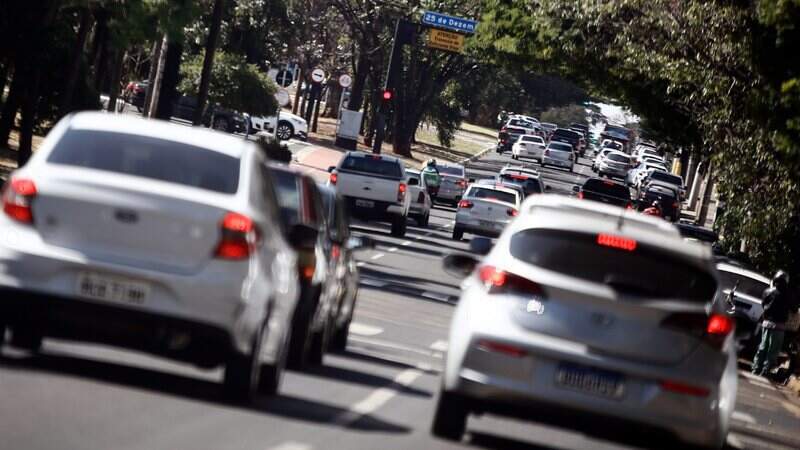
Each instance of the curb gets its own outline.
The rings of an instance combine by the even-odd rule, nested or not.
[[[474,155],[461,161],[460,164],[463,165],[480,158],[486,154],[487,153],[494,149],[494,146],[490,146]]]

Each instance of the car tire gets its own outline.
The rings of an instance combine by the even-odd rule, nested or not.
[[[406,233],[406,227],[407,229],[406,220],[406,216],[397,216],[392,220],[391,232],[392,236],[399,237],[404,237]]]
[[[5,322],[0,321],[0,348],[4,347],[7,326]]]
[[[461,241],[463,238],[464,231],[462,229],[458,227],[454,227],[452,235],[453,240]]]
[[[11,346],[28,351],[32,353],[38,353],[41,349],[43,342],[44,335],[40,330],[29,328],[12,328],[10,343]]]
[[[421,227],[428,227],[429,221],[430,211],[423,216],[420,216],[418,220],[418,225]]]
[[[291,139],[294,135],[295,131],[291,123],[287,121],[279,121],[277,128],[277,136],[279,140],[287,140]]]
[[[267,396],[274,396],[278,394],[280,389],[283,374],[287,363],[288,346],[285,342],[279,352],[276,362],[273,364],[265,364],[261,366],[261,370],[258,387],[258,393]]]
[[[323,329],[312,333],[308,359],[308,363],[312,365],[318,366],[323,364],[325,353],[328,353],[331,335],[331,323],[326,323]]]
[[[467,405],[463,398],[455,394],[449,393],[445,391],[441,391],[436,406],[432,423],[431,432],[434,436],[451,441],[460,441],[465,431],[469,412]]]
[[[263,341],[264,334],[266,331],[266,325],[263,325],[255,337],[252,348],[249,354],[243,355],[235,351],[230,354],[226,363],[225,367],[223,383],[228,398],[239,403],[252,404],[258,395],[260,383],[261,365],[258,359]]]
[[[311,343],[313,334],[311,323],[319,301],[319,295],[316,300],[307,304],[299,305],[295,312],[292,322],[292,327],[289,344],[289,353],[287,359],[287,366],[293,369],[302,369],[308,365],[309,360]]]
[[[338,326],[330,340],[330,346],[329,348],[333,351],[343,352],[346,348],[349,332],[349,327],[352,321],[352,315],[340,328]]]

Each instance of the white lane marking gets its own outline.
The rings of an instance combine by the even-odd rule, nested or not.
[[[398,249],[398,247],[392,247],[387,250],[389,252],[396,252]]]
[[[365,336],[374,336],[380,334],[384,331],[382,328],[359,323],[357,322],[352,322],[349,327],[349,332],[355,334]]]
[[[439,301],[448,302],[450,301],[450,296],[445,294],[438,293],[425,291],[420,295],[423,297],[428,298]]]
[[[377,389],[361,401],[353,405],[345,412],[336,417],[333,421],[338,425],[343,426],[347,426],[354,423],[364,416],[374,413],[398,394],[398,384],[401,388],[410,386],[415,380],[421,376],[423,372],[416,369],[406,369],[398,374],[392,381],[392,385]]]
[[[370,338],[364,338],[357,336],[350,336],[348,340],[365,344],[405,351],[409,352],[437,358],[443,357],[440,353],[428,351],[428,350],[412,347],[383,340]]]
[[[734,411],[732,414],[732,419],[750,424],[756,424],[756,420],[755,419],[752,415],[742,412],[738,411]]]
[[[745,447],[744,443],[739,439],[735,433],[729,433],[727,437],[727,442],[729,446],[737,450],[744,449]]]
[[[448,342],[444,340],[438,340],[431,344],[429,348],[434,351],[441,352],[446,352],[448,349]]]
[[[288,441],[271,448],[268,450],[311,450],[312,446],[302,443],[292,441]]]
[[[372,256],[371,259],[371,260],[375,260],[380,258],[384,256],[384,254],[383,253],[379,253],[377,254]]]
[[[401,245],[403,246],[407,246],[411,244],[413,242],[406,240],[408,241],[404,241]]]
[[[776,389],[775,387],[767,383],[758,380],[748,379],[749,383],[762,388],[769,390],[775,391]]]
[[[362,267],[366,265],[366,263],[362,261],[358,262],[357,262],[356,266],[358,267]]]

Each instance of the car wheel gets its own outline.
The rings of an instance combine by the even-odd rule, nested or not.
[[[392,222],[391,231],[391,235],[398,237],[404,237],[406,233],[406,216],[396,216]]]
[[[4,345],[7,326],[4,322],[0,321],[0,349]]]
[[[462,240],[463,236],[463,232],[464,233],[462,229],[457,227],[454,227],[452,235],[453,239],[458,241]]]
[[[326,324],[323,329],[313,333],[311,337],[311,342],[309,351],[308,362],[313,365],[322,365],[323,363],[325,353],[328,351],[331,332],[331,328],[330,324]]]
[[[287,362],[289,367],[295,369],[301,369],[305,367],[309,360],[310,350],[313,332],[311,328],[311,323],[319,301],[319,295],[316,299],[308,304],[302,304],[297,307],[292,322],[292,329],[290,338],[288,360]]]
[[[10,345],[17,348],[29,351],[29,352],[36,353],[40,351],[43,343],[43,334],[40,330],[28,328],[13,328],[11,335]]]
[[[260,353],[264,334],[266,331],[266,325],[264,325],[255,337],[250,353],[245,355],[240,354],[237,352],[232,352],[226,363],[223,384],[228,397],[232,400],[248,404],[253,402],[257,396],[260,379],[261,365],[258,357]]]
[[[469,412],[466,403],[462,397],[445,391],[441,391],[437,403],[434,414],[431,431],[434,436],[451,441],[460,441],[465,431]]]
[[[282,121],[278,125],[277,132],[277,136],[279,140],[287,140],[291,139],[294,135],[294,129],[290,122]]]
[[[427,227],[429,222],[429,218],[430,212],[427,212],[424,216],[420,216],[418,219],[418,225],[421,227]]]
[[[224,132],[228,132],[229,130],[229,124],[227,119],[223,117],[218,117],[214,119],[213,124],[213,129]]]
[[[342,326],[337,328],[330,341],[330,349],[334,351],[345,351],[349,332],[349,327],[352,321],[352,316],[347,319],[347,321]]]
[[[287,343],[284,343],[279,350],[279,354],[274,364],[267,364],[261,365],[261,370],[257,393],[268,396],[274,396],[278,394],[280,387],[284,370],[286,365],[288,352],[288,347]]]

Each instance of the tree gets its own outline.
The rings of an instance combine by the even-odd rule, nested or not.
[[[212,70],[208,94],[209,103],[219,104],[227,108],[260,116],[270,116],[275,114],[278,106],[274,96],[277,88],[274,82],[255,65],[246,63],[245,57],[218,51],[215,58],[215,63]],[[194,95],[197,91],[203,64],[203,56],[195,55],[181,65],[181,81],[178,87],[179,91],[186,95]]]
[[[567,127],[572,123],[585,123],[587,115],[585,107],[578,105],[570,105],[566,106],[549,108],[541,114],[540,119],[543,122],[548,122],[557,124],[563,127]]]
[[[211,17],[211,23],[206,43],[203,63],[197,95],[197,103],[198,107],[193,120],[194,125],[199,125],[202,119],[202,114],[206,104],[214,60],[217,43],[219,37],[222,20],[223,8],[224,0],[214,0],[213,9]]]

